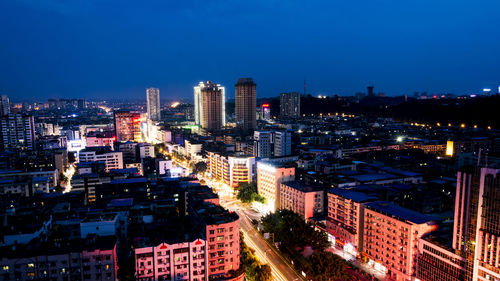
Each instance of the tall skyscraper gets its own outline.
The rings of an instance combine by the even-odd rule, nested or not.
[[[142,141],[141,128],[141,113],[134,111],[114,111],[115,126],[115,130],[117,141],[131,141],[140,142]]]
[[[280,96],[280,116],[286,118],[299,118],[300,116],[300,94],[296,92],[291,92],[293,93],[281,93]]]
[[[256,85],[252,78],[239,78],[235,86],[236,90],[235,95],[235,110],[236,120],[237,126],[241,128],[246,131],[253,131],[256,126]]]
[[[19,149],[24,150],[34,150],[35,134],[34,116],[28,115],[17,113],[19,114],[11,114],[5,115],[1,117],[0,127],[2,149],[5,150]]]
[[[10,112],[10,102],[8,96],[4,95],[1,95],[0,98],[0,114],[1,116],[8,115]]]
[[[160,100],[159,89],[157,88],[149,88],[146,90],[147,94],[147,109],[148,119],[152,120],[153,121],[159,121],[160,119]]]
[[[500,280],[500,169],[482,168],[473,168],[458,172],[457,177],[457,182],[455,206],[455,213],[453,237],[453,248],[464,254],[466,276],[465,280],[469,281],[476,280]]]
[[[195,117],[195,123],[208,131],[215,131],[220,130],[224,127],[226,122],[225,117],[225,88],[218,84],[213,83],[210,81],[205,82],[207,83],[200,82],[199,85],[194,87]]]

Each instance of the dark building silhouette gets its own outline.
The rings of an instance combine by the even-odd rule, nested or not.
[[[374,96],[374,94],[373,89],[374,91],[374,86],[372,85],[367,87],[367,92],[368,96]]]

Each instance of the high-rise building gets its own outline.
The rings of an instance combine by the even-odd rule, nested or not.
[[[147,94],[147,109],[148,119],[152,120],[153,121],[159,121],[160,119],[160,100],[159,89],[157,88],[149,88],[146,90]]]
[[[457,173],[457,179],[455,203],[455,211],[453,223],[453,233],[451,246],[428,239],[420,239],[419,244],[419,254],[416,277],[422,281],[453,281],[500,280],[500,178],[498,169],[471,167],[466,167]]]
[[[252,78],[239,78],[235,86],[236,90],[235,95],[235,110],[236,120],[237,126],[241,128],[246,131],[251,131],[255,129],[256,125],[256,85]]]
[[[291,92],[293,93],[281,93],[280,96],[280,116],[283,118],[299,118],[300,116],[300,94],[296,92]]]
[[[134,111],[114,111],[115,126],[115,130],[117,141],[131,141],[140,142],[142,141],[141,130],[141,113]]]
[[[416,278],[413,280],[428,281],[463,281],[465,278],[465,260],[461,254],[457,251],[448,246],[433,240],[432,236],[419,239],[418,248],[419,252],[418,256],[417,265]]]
[[[10,112],[10,104],[9,97],[6,95],[1,95],[0,98],[0,114],[1,116],[8,115]]]
[[[198,86],[194,87],[195,117],[195,123],[208,131],[215,131],[220,130],[224,127],[226,122],[225,117],[225,88],[218,84],[213,83],[210,81],[205,82],[207,83],[200,82]]]
[[[253,151],[255,157],[267,158],[272,156],[273,148],[272,150],[273,138],[273,131],[255,131],[254,134],[254,147]]]
[[[291,151],[291,132],[287,131],[276,131],[274,134],[274,155],[275,157],[288,156],[292,154]]]
[[[33,150],[35,141],[35,133],[34,116],[28,115],[17,113],[19,114],[10,114],[2,116],[0,120],[2,147],[3,150],[21,149],[24,150]]]
[[[466,276],[465,280],[469,281],[474,280],[500,280],[500,170],[488,168],[466,169],[458,172],[457,177],[457,184],[455,206],[455,215],[453,237],[453,248],[463,253],[465,258],[465,268]]]

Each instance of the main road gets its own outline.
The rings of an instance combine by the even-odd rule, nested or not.
[[[302,280],[302,277],[295,272],[288,264],[274,249],[269,246],[255,229],[247,216],[243,210],[235,210],[240,217],[240,228],[244,236],[244,240],[247,246],[255,250],[256,255],[262,263],[267,264],[271,267],[271,269],[273,280],[284,281]]]

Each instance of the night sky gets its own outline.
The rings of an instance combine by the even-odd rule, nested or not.
[[[303,79],[307,77],[308,93],[349,95],[366,91],[366,85],[375,84],[375,92],[384,92],[388,95],[412,94],[416,91],[463,94],[477,92],[486,87],[495,89],[500,83],[500,0],[462,1],[433,0],[301,1],[187,1],[148,0],[140,1],[77,0],[0,0],[0,93],[9,95],[12,100],[59,98],[145,98],[145,87],[159,87],[162,98],[192,98],[193,86],[202,80],[211,80],[223,84],[229,97],[234,96],[234,85],[238,77],[253,77],[257,84],[257,96],[275,96],[284,91],[303,91]]]

